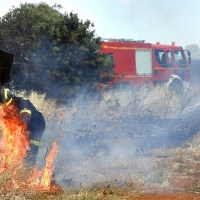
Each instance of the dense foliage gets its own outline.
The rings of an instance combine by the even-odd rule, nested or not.
[[[20,7],[14,7],[5,15],[0,20],[0,48],[15,54],[15,59],[12,70],[12,82],[15,88],[20,89],[25,89],[29,91],[33,90],[41,93],[45,93],[49,96],[54,97],[60,97],[63,95],[66,97],[73,97],[83,86],[91,89],[94,83],[98,82],[101,74],[111,66],[105,65],[105,55],[100,55],[99,52],[101,38],[95,36],[95,31],[93,30],[94,24],[88,20],[84,21],[79,19],[77,14],[69,13],[66,12],[63,14],[59,11],[60,5],[55,5],[51,7],[45,3],[36,4],[30,3],[20,4]]]

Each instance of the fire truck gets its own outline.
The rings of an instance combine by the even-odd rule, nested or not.
[[[101,49],[101,53],[105,53],[108,59],[112,61],[114,66],[112,72],[109,72],[114,74],[114,78],[113,85],[131,85],[135,86],[147,84],[148,85],[154,85],[160,83],[167,83],[165,82],[175,83],[181,85],[183,81],[188,81],[190,73],[191,55],[190,51],[185,50],[180,46],[176,46],[174,42],[170,45],[166,45],[158,43],[155,44],[147,43],[146,44],[144,40],[138,41],[122,39],[103,39]]]

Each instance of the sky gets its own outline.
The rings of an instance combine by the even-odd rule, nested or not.
[[[70,12],[77,13],[79,18],[84,21],[88,19],[95,24],[94,30],[97,36],[104,38],[120,38],[138,40],[145,40],[145,42],[155,43],[159,42],[163,44],[171,44],[171,42],[175,42],[175,44],[184,47],[187,45],[196,44],[200,46],[200,0],[169,0],[165,1],[157,0],[55,0],[48,0],[44,1],[38,0],[8,0],[4,1],[0,0],[0,17],[6,14],[12,6],[19,7],[20,3],[37,3],[44,2],[51,6],[56,3],[61,5],[64,7],[59,12]]]

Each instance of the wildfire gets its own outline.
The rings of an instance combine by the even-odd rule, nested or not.
[[[40,189],[42,188],[45,189],[49,189],[53,187],[53,185],[51,185],[51,182],[53,174],[54,167],[52,165],[53,160],[55,155],[57,151],[57,144],[54,142],[51,150],[48,157],[46,159],[46,167],[45,165],[44,169],[40,170],[38,168],[34,168],[31,173],[29,177],[28,182],[31,186],[32,187]]]
[[[41,184],[46,187],[49,187],[51,182],[52,177],[54,168],[52,165],[53,159],[56,153],[57,149],[57,145],[54,141],[53,145],[52,150],[51,150],[49,155],[46,160],[46,167],[44,169],[43,178],[42,176]]]
[[[54,167],[52,165],[53,160],[56,154],[57,148],[57,144],[54,142],[51,150],[48,157],[46,159],[46,166],[41,170],[35,167],[29,173],[27,177],[27,173],[23,175],[23,180],[16,180],[15,178],[18,171],[23,171],[22,167],[25,167],[24,163],[24,159],[28,150],[30,150],[29,142],[30,142],[29,138],[29,134],[27,126],[24,122],[22,122],[16,109],[11,106],[1,107],[0,110],[0,125],[1,123],[0,132],[1,137],[0,142],[0,163],[1,161],[0,170],[0,176],[7,171],[12,174],[9,182],[10,189],[15,188],[25,188],[22,186],[26,185],[26,189],[30,188],[33,189],[51,189],[51,181],[53,174]]]
[[[2,150],[1,154],[4,159],[4,165],[10,165],[17,161],[19,161],[23,160],[26,155],[26,151],[30,149],[29,145],[29,141],[27,125],[21,121],[16,109],[12,106],[8,106],[10,107],[5,107],[4,110],[2,108],[0,113],[1,117],[0,119],[1,129],[1,133],[2,135],[0,143],[1,145],[1,150]]]

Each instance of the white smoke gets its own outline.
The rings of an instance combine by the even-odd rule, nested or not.
[[[53,120],[48,121],[46,130],[41,142],[38,165],[43,165],[45,157],[48,153],[54,140],[58,143],[59,149],[57,156],[54,161],[56,183],[65,186],[72,188],[85,187],[96,185],[100,185],[109,182],[113,182],[118,185],[121,185],[138,180],[142,183],[150,181],[156,182],[162,185],[168,185],[165,179],[160,180],[160,171],[156,170],[155,163],[151,163],[151,159],[157,149],[166,149],[183,143],[189,139],[196,133],[196,129],[188,136],[188,127],[193,126],[190,119],[186,118],[180,120],[181,104],[177,98],[168,96],[164,87],[151,88],[143,87],[132,91],[128,90],[120,91],[109,91],[104,93],[101,99],[95,97],[87,99],[83,93],[70,105],[57,107],[59,110]],[[187,103],[186,97],[182,101],[182,105],[189,106],[189,99]],[[186,94],[188,99],[193,95]],[[161,176],[167,176],[164,172]]]

